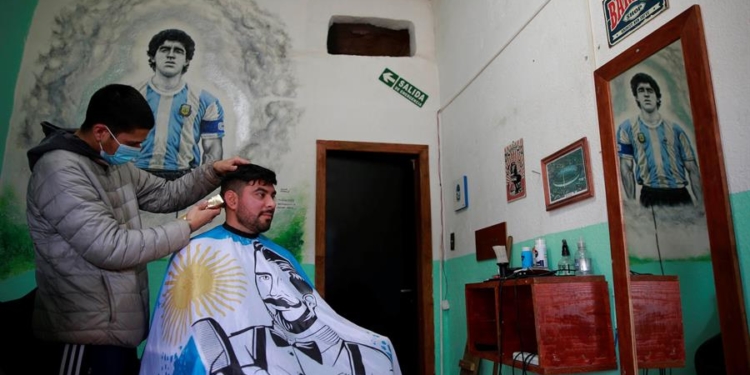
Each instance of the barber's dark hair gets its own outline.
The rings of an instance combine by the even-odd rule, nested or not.
[[[255,182],[259,181],[265,184],[275,185],[277,184],[276,173],[264,167],[254,164],[237,165],[237,169],[224,175],[222,179],[220,193],[223,198],[227,190],[231,190],[239,193],[242,187],[246,186],[249,182]]]
[[[89,102],[85,119],[81,127],[81,131],[88,131],[96,124],[105,124],[114,135],[124,132],[130,132],[137,129],[153,129],[155,122],[153,113],[147,101],[139,91],[130,86],[119,84],[110,84],[100,89],[94,93]]]
[[[154,59],[157,51],[166,41],[175,41],[182,44],[186,51],[186,59],[188,62],[193,59],[195,51],[195,42],[188,34],[181,30],[177,29],[166,29],[154,35],[149,43],[147,54],[149,58],[149,65],[153,71],[156,68]],[[189,64],[186,64],[183,68],[182,72],[183,74],[187,71]]]
[[[649,84],[653,89],[656,95],[657,99],[657,108],[659,108],[661,104],[661,92],[659,86],[655,80],[649,75],[645,73],[638,73],[632,77],[630,81],[631,90],[634,97],[637,97],[637,89],[639,84],[644,83]],[[638,103],[639,108],[641,103]]]

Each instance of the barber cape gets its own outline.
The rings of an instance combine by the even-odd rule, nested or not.
[[[322,299],[297,261],[290,252],[261,235],[252,237],[224,224],[192,239],[188,246],[172,256],[158,298],[147,343],[142,358],[140,375],[198,374],[305,374],[309,375],[372,374],[376,375],[401,374],[393,346],[388,338],[359,327],[340,316]]]

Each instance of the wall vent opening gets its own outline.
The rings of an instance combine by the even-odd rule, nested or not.
[[[414,26],[410,21],[406,21],[372,18],[364,18],[340,16],[333,16],[329,24],[327,43],[328,54],[340,55],[407,57],[413,56],[415,51],[413,34]]]

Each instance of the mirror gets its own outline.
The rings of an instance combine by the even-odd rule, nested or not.
[[[700,10],[696,4],[594,72],[604,168],[612,258],[616,316],[618,329],[621,374],[635,374],[643,358],[638,356],[633,307],[633,274],[674,275],[679,282],[684,330],[685,354],[684,363],[692,369],[696,347],[721,330],[727,373],[750,373],[749,339],[722,152]],[[671,367],[669,363],[661,363],[648,368]]]

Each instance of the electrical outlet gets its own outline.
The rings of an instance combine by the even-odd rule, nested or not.
[[[448,300],[442,300],[441,302],[441,306],[442,310],[448,310],[450,309],[450,305]]]
[[[450,233],[450,249],[451,251],[455,250],[455,235],[454,233]]]

